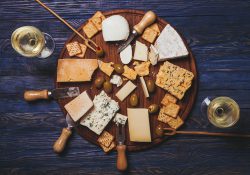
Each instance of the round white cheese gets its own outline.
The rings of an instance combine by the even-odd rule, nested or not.
[[[120,52],[120,58],[122,63],[125,64],[129,64],[131,62],[132,58],[132,49],[131,45],[128,45],[124,50]]]
[[[129,34],[129,25],[126,19],[123,17],[119,15],[114,15],[105,19],[102,23],[102,32],[104,40],[105,41],[116,41],[125,40],[128,38]]]

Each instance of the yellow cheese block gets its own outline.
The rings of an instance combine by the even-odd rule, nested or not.
[[[151,142],[151,138],[150,125],[149,120],[148,109],[142,108],[128,108],[127,111],[128,119],[129,133],[130,137],[130,141],[137,142]]]

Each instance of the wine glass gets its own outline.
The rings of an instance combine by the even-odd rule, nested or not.
[[[35,27],[31,26],[24,26],[15,30],[12,34],[11,39],[12,47],[20,54],[26,57],[33,57],[46,58],[50,56],[53,52],[55,47],[55,43],[53,39],[49,34],[41,32],[40,30]]]
[[[214,96],[210,97],[206,97],[201,104],[201,111],[204,116],[207,116],[210,122],[211,123],[215,126],[221,128],[227,128],[232,126],[235,124],[236,124],[240,117],[240,109],[238,104],[231,98],[223,96],[217,97]]]

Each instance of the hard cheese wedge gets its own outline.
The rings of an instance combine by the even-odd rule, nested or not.
[[[131,81],[128,81],[116,94],[117,98],[122,101],[136,88],[136,84],[135,86]]]
[[[168,24],[163,30],[160,35],[157,39],[155,43],[155,46],[159,53],[159,57],[158,61],[162,61],[175,58],[187,56],[188,55],[188,51],[182,39],[175,29]]]
[[[93,73],[98,68],[98,64],[97,59],[73,59],[69,58],[71,59],[60,59],[58,60],[57,75],[57,82],[79,82],[90,81]]]
[[[136,41],[136,43],[134,55],[133,59],[135,60],[142,61],[147,61],[148,53],[148,49],[146,45],[138,41]]]
[[[71,117],[75,122],[80,119],[83,115],[87,113],[93,105],[93,103],[89,96],[88,95],[86,91],[85,91],[82,93],[74,99],[68,103],[64,106],[66,110]]]
[[[128,119],[129,133],[130,137],[130,141],[137,142],[151,142],[151,138],[150,125],[149,120],[148,109],[142,108],[129,108],[127,109]]]

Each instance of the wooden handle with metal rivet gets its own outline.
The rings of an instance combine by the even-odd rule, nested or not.
[[[69,138],[72,133],[71,129],[67,128],[63,128],[62,132],[60,136],[54,144],[53,147],[54,152],[59,154],[59,153],[63,152],[64,149],[67,143],[68,138]]]
[[[48,90],[32,90],[30,91],[25,91],[24,94],[24,99],[27,101],[33,101],[41,99],[47,99],[49,98],[48,94]]]
[[[117,145],[117,169],[121,171],[125,171],[127,169],[127,165],[126,150],[126,145]]]
[[[154,12],[150,11],[149,11],[147,12],[146,12],[141,21],[133,27],[135,31],[139,34],[142,34],[145,28],[151,25],[156,19],[156,14]]]

